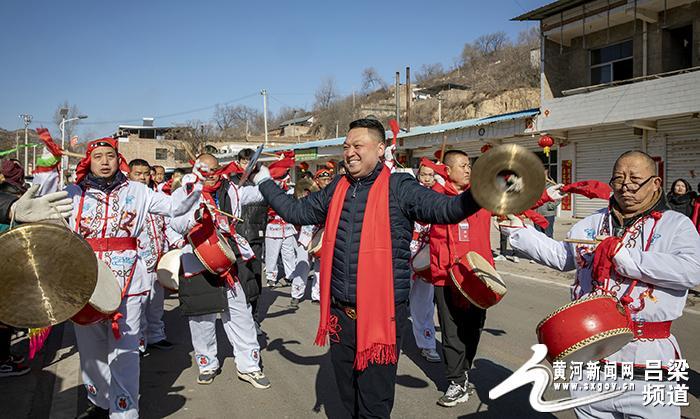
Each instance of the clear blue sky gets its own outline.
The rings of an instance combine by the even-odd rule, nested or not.
[[[334,77],[341,93],[347,94],[360,87],[362,69],[373,65],[388,82],[394,73],[408,65],[416,72],[422,64],[440,62],[448,69],[459,55],[464,44],[483,34],[503,30],[513,37],[535,23],[510,22],[510,18],[549,2],[545,0],[439,1],[303,1],[145,0],[96,1],[92,0],[3,0],[0,4],[1,25],[0,50],[3,63],[0,68],[0,128],[15,129],[21,126],[18,114],[28,112],[39,122],[31,126],[48,126],[57,137],[57,129],[50,121],[57,106],[66,99],[90,117],[77,131],[82,135],[106,135],[112,133],[119,122],[138,123],[143,116],[155,116],[157,125],[181,123],[194,119],[209,120],[213,109],[182,113],[252,95],[246,99],[233,102],[261,108],[260,88],[266,88],[271,93],[270,107],[273,112],[283,105],[309,107],[313,104],[313,93],[324,77]]]

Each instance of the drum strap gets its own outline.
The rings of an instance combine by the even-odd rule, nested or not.
[[[672,323],[672,321],[652,322],[644,322],[632,321],[630,327],[634,334],[635,339],[664,339],[669,337]]]
[[[137,250],[137,239],[134,237],[112,237],[108,238],[87,238],[85,239],[95,252],[120,251]]]

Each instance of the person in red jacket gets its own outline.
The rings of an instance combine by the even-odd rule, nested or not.
[[[698,196],[695,200],[693,211],[692,219],[693,223],[695,226],[699,234],[700,232],[700,196]],[[698,189],[700,192],[700,182],[698,185]]]
[[[490,243],[490,212],[482,209],[457,224],[447,225],[432,225],[430,233],[431,273],[442,336],[443,359],[446,363],[446,375],[450,385],[444,394],[437,402],[440,406],[451,407],[468,400],[470,391],[468,384],[468,372],[475,356],[486,314],[484,310],[470,304],[457,288],[449,277],[448,271],[454,260],[470,251],[475,251],[485,258],[489,263],[494,264]],[[467,154],[457,150],[450,150],[445,155],[444,160],[449,178],[445,180],[445,185],[435,184],[433,190],[454,197],[470,187],[471,165]]]

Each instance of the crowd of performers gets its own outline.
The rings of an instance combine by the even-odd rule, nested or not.
[[[117,139],[105,138],[91,141],[76,171],[75,181],[60,192],[59,167],[62,152],[45,129],[38,132],[56,163],[37,172],[29,192],[0,193],[0,222],[31,222],[64,216],[73,231],[85,239],[117,278],[122,295],[119,310],[104,321],[75,327],[83,382],[90,404],[79,417],[138,418],[140,353],[147,349],[172,350],[163,321],[164,290],[155,275],[159,260],[165,253],[179,248],[179,308],[188,321],[199,384],[210,384],[220,372],[215,325],[218,316],[233,348],[238,378],[261,390],[272,386],[261,367],[259,299],[263,287],[290,287],[290,308],[298,308],[311,284],[310,300],[319,307],[320,315],[315,344],[329,344],[336,383],[343,405],[353,417],[390,417],[393,405],[398,361],[403,338],[412,331],[421,355],[429,362],[442,362],[449,387],[436,403],[449,407],[465,402],[473,391],[469,376],[488,311],[469,303],[449,278],[449,271],[459,256],[472,251],[494,265],[489,234],[493,215],[474,201],[470,191],[471,161],[465,152],[449,149],[438,162],[423,159],[416,175],[396,168],[392,153],[396,146],[386,142],[384,126],[373,118],[351,122],[343,148],[343,163],[311,173],[303,170],[293,187],[288,173],[295,168],[293,153],[280,153],[278,161],[243,174],[254,150],[241,150],[236,161],[222,166],[213,154],[198,155],[190,173],[177,171],[165,182],[164,169],[139,158],[127,163],[119,152]],[[576,223],[567,236],[576,239],[602,239],[597,246],[558,241],[513,215],[498,220],[498,227],[514,249],[545,265],[563,271],[576,270],[572,300],[600,292],[612,295],[631,307],[638,336],[606,361],[635,363],[635,380],[643,380],[645,360],[669,361],[681,357],[680,347],[670,332],[671,322],[682,315],[687,293],[700,282],[700,235],[689,218],[669,209],[653,159],[637,150],[620,156],[612,170],[610,206]],[[642,406],[640,387],[619,397],[575,409],[578,417],[679,417],[678,406]],[[237,257],[231,269],[214,274],[207,270],[187,234],[208,224],[224,238]],[[561,200],[566,187],[562,185],[549,185],[538,205]],[[436,308],[441,334],[441,352],[437,351],[433,318]]]

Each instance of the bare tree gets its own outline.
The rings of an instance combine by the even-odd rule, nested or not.
[[[185,148],[186,152],[191,159],[207,150],[207,146],[216,139],[215,130],[212,125],[198,120],[191,120],[168,131],[165,135],[165,140],[176,140],[181,142]]]
[[[320,110],[324,110],[328,108],[339,96],[336,85],[335,79],[332,77],[325,77],[322,81],[315,93],[315,103],[314,108]]]
[[[534,48],[538,48],[540,43],[540,32],[539,27],[535,26],[528,29],[521,31],[518,36],[518,45],[526,46],[532,49]]]
[[[58,105],[54,113],[53,120],[60,133],[60,125],[62,121],[61,109],[67,109],[68,111],[64,119],[78,118],[76,117],[81,113],[76,104],[71,105],[66,99],[63,103]],[[64,124],[65,138],[67,143],[74,134],[76,128],[80,120],[75,120]]]
[[[422,65],[420,70],[416,73],[415,78],[416,82],[420,84],[430,80],[432,80],[444,75],[444,69],[441,63],[435,63],[433,64],[426,64]]]
[[[474,42],[475,47],[482,55],[487,56],[493,55],[498,52],[505,47],[508,43],[508,38],[505,32],[500,31],[489,34],[483,35],[477,38]]]
[[[377,70],[373,67],[368,67],[363,70],[362,75],[362,90],[365,92],[376,90],[382,90],[386,89],[387,85],[383,78],[379,74]]]
[[[236,137],[244,137],[248,134],[257,134],[263,131],[264,125],[262,112],[254,108],[240,105],[217,106],[215,109],[213,119],[220,136],[225,137],[231,136]]]

